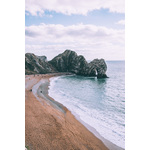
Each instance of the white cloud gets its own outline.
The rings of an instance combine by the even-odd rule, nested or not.
[[[121,20],[116,23],[116,24],[123,25],[125,25],[125,20]]]
[[[25,28],[26,32],[26,50],[27,52],[32,51],[35,53],[40,53],[41,55],[41,52],[49,57],[49,59],[52,58],[52,55],[55,56],[66,49],[78,50],[79,54],[83,54],[88,59],[93,59],[96,57],[103,57],[106,59],[124,59],[124,30],[117,30],[101,26],[89,25],[80,24],[76,25],[65,26],[58,24],[57,25],[53,24],[41,24],[37,26],[33,25]],[[113,58],[111,58],[111,55],[114,55]]]
[[[82,15],[86,15],[89,11],[98,10],[103,8],[105,9],[109,9],[110,12],[124,13],[125,11],[124,2],[126,0],[108,0],[110,1],[102,0],[81,0],[78,2],[75,0],[26,0],[25,10],[31,13],[31,15],[37,16],[35,15],[41,15],[43,14],[45,10],[50,11],[54,11],[58,13],[62,13],[68,15],[77,14]]]
[[[105,26],[99,26],[88,24],[86,25],[82,24],[66,26],[59,24],[46,24],[42,23],[42,24],[36,26],[36,25],[25,27],[26,35],[26,39],[30,40],[31,41],[48,42],[56,43],[61,42],[65,43],[72,42],[82,42],[82,43],[91,41],[92,42],[99,42],[96,40],[107,41],[116,41],[114,42],[124,41],[124,30],[119,30],[103,27]]]

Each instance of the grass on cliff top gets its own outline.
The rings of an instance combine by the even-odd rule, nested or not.
[[[29,146],[25,146],[26,149],[27,147],[27,150],[31,150],[29,148]]]

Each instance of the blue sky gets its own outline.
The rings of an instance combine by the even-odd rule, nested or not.
[[[92,24],[97,25],[104,26],[112,28],[118,28],[123,29],[125,27],[121,25],[116,23],[117,22],[121,20],[124,20],[125,16],[124,14],[116,13],[110,13],[108,9],[102,9],[100,10],[95,10],[91,12],[88,13],[87,16],[79,15],[66,15],[59,13],[57,13],[53,11],[51,12],[45,11],[45,15],[43,16],[38,16],[26,15],[26,26],[35,25],[39,25],[40,23],[53,24],[57,24],[70,25],[82,23],[87,24]]]
[[[91,4],[91,0],[81,0],[79,4],[74,0],[55,0],[51,1],[47,0],[36,0],[38,1],[30,0],[26,0],[25,26],[26,34],[26,52],[30,52],[39,55],[46,55],[50,59],[51,59],[58,54],[63,52],[66,49],[70,49],[75,51],[79,54],[84,55],[86,59],[91,60],[95,58],[103,58],[107,60],[124,60],[124,37],[125,21],[124,4],[124,0],[106,0],[93,0]]]

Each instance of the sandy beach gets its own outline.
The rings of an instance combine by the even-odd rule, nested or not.
[[[68,109],[61,104],[57,102],[52,98],[48,96],[48,92],[49,78],[56,76],[64,74],[47,74],[45,75],[26,75],[25,78],[25,146],[32,150],[75,150],[79,149],[84,150],[106,150],[108,149],[99,138],[98,138],[92,133],[82,124],[76,119]],[[113,145],[111,149],[120,149]]]

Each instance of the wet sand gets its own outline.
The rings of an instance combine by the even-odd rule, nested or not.
[[[99,138],[98,138],[92,133],[72,115],[70,111],[65,107],[61,104],[57,102],[52,98],[48,96],[48,92],[49,78],[56,76],[64,74],[49,74],[45,75],[26,75],[25,82],[25,138],[25,146],[28,146],[30,150],[106,150],[108,149]]]

